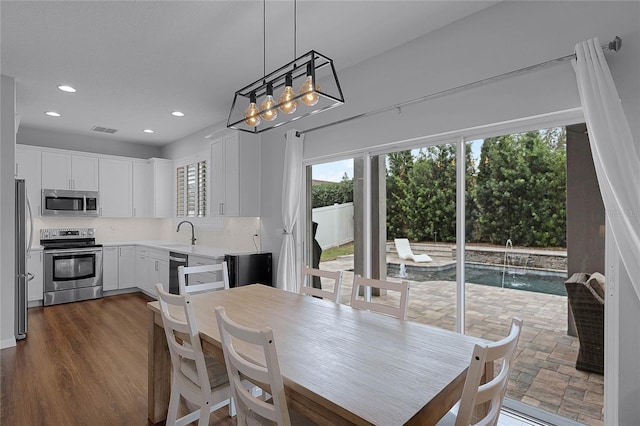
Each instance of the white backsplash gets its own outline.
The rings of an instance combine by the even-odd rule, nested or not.
[[[185,223],[177,233],[176,225],[185,218],[173,219],[129,218],[88,218],[40,217],[34,219],[34,230],[33,245],[39,244],[39,233],[41,228],[65,228],[92,227],[96,229],[96,242],[101,243],[161,240],[185,243],[190,243],[191,233],[191,227]],[[208,219],[191,220],[195,225],[196,245],[216,247],[227,249],[231,252],[236,251],[251,251],[256,250],[253,240],[253,235],[260,232],[260,218],[216,218]],[[255,241],[259,249],[260,239],[258,236]]]
[[[195,230],[196,244],[206,246],[226,248],[231,252],[236,251],[254,251],[260,248],[260,218],[224,218],[224,227],[201,225],[195,222],[196,228]],[[172,230],[174,235],[170,240],[177,240],[181,242],[190,243],[191,233],[190,226],[183,225],[177,234],[174,226]],[[259,235],[255,239],[255,246],[253,240],[254,233]],[[176,219],[175,224],[180,223]]]

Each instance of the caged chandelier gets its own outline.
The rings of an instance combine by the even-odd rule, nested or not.
[[[265,76],[235,92],[234,98],[227,122],[227,127],[252,133],[260,133],[313,114],[328,110],[343,104],[344,100],[333,62],[334,61],[316,51],[311,50],[269,74],[263,69]],[[294,0],[294,58],[295,54],[296,3]],[[263,30],[266,34],[265,0],[263,4]],[[266,41],[263,52],[266,58]]]

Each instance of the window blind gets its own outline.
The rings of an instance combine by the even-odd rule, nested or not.
[[[198,217],[202,217],[206,216],[207,168],[206,160],[176,168],[176,175],[177,193],[176,212],[177,216]]]

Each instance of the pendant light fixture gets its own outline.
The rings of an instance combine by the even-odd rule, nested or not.
[[[226,127],[253,133],[260,133],[313,114],[328,110],[343,104],[344,100],[333,62],[330,58],[312,50],[298,57],[269,74],[266,73],[266,0],[263,1],[263,77],[237,91],[236,91]],[[294,0],[294,58],[296,53],[297,2]],[[323,80],[322,88],[317,81]],[[280,92],[276,100],[273,95]],[[299,87],[296,93],[295,87]]]
[[[285,77],[285,88],[282,93],[278,99],[278,103],[282,112],[286,114],[290,114],[295,113],[296,109],[297,109],[298,101],[294,99],[296,95],[294,91],[292,86],[293,82],[292,73],[287,73]]]
[[[255,127],[259,125],[261,121],[260,117],[259,110],[256,104],[256,95],[253,91],[250,95],[250,104],[246,109],[244,114],[245,118],[245,123],[251,127]]]
[[[273,83],[269,82],[266,89],[266,96],[264,100],[260,106],[260,115],[263,119],[268,121],[272,121],[276,119],[278,115],[278,108],[276,103],[273,97]]]
[[[305,105],[310,106],[314,106],[318,103],[319,99],[319,94],[318,96],[317,91],[321,90],[319,84],[315,83],[314,86],[313,69],[311,63],[307,64],[306,78],[299,91],[299,94],[302,95],[301,100]]]

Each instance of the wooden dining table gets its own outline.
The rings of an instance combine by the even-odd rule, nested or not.
[[[224,362],[214,308],[222,305],[231,319],[252,328],[270,327],[273,331],[288,405],[320,425],[434,425],[459,400],[474,345],[482,340],[416,322],[405,321],[316,298],[297,294],[258,284],[191,296],[204,352]],[[165,419],[169,400],[171,365],[158,302],[149,302],[148,418],[154,424]],[[260,356],[248,349],[243,355],[252,358]],[[492,365],[486,367],[486,377],[492,376]]]

